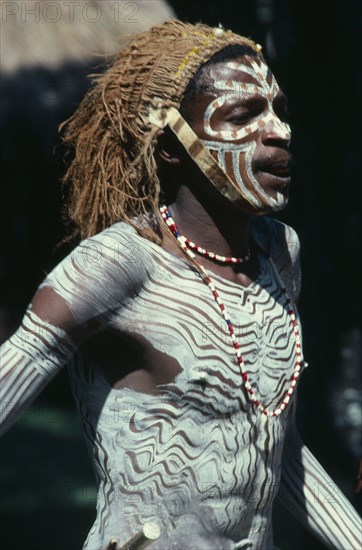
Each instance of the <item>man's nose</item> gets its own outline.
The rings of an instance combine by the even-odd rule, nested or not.
[[[291,138],[291,130],[289,125],[281,120],[275,113],[269,113],[265,120],[265,125],[263,129],[263,141],[264,143],[268,142],[281,141],[285,142],[289,145]]]

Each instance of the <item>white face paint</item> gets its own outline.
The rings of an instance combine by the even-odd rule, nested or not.
[[[255,83],[245,82],[241,80],[221,80],[214,77],[213,84],[216,90],[224,92],[209,104],[204,115],[204,130],[207,135],[215,140],[201,140],[203,144],[217,159],[219,165],[238,185],[242,193],[252,205],[258,209],[279,210],[285,206],[287,201],[287,196],[276,189],[274,198],[265,191],[255,176],[252,165],[256,146],[257,132],[264,129],[271,130],[276,138],[289,144],[290,138],[290,127],[278,117],[274,110],[273,102],[280,90],[274,76],[269,73],[269,83],[267,78],[269,69],[265,63],[258,64],[254,59],[245,58],[251,65],[234,61],[226,62],[227,67],[234,71],[240,72],[241,79],[245,78],[242,73],[251,76]],[[255,96],[265,98],[267,102],[267,106],[259,115],[252,117],[252,122],[235,130],[216,130],[212,128],[211,120],[214,113],[224,105],[226,101],[235,98],[249,99]],[[230,163],[226,163],[226,155],[230,155],[232,161],[231,174],[230,171]],[[215,71],[211,71],[212,78]],[[239,143],[240,139],[245,142]]]

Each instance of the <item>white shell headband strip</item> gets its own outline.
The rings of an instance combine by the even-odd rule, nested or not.
[[[149,122],[162,129],[168,126],[176,136],[187,152],[204,174],[222,194],[237,205],[240,204],[245,209],[249,203],[251,213],[257,213],[255,206],[242,192],[235,182],[231,180],[201,141],[179,112],[173,107],[166,109],[159,105],[155,107],[151,107],[149,113]]]

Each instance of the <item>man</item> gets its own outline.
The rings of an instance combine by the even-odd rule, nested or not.
[[[18,332],[2,347],[3,399],[10,404],[3,428],[8,426],[82,343],[82,359],[71,367],[71,378],[99,484],[97,518],[84,546],[88,550],[120,547],[147,522],[157,522],[162,530],[154,549],[211,549],[272,548],[271,511],[276,494],[330,548],[360,548],[361,525],[357,514],[337,488],[326,502],[316,498],[316,487],[329,488],[332,481],[300,440],[294,425],[295,388],[303,367],[300,327],[295,304],[299,291],[298,239],[292,229],[261,215],[280,210],[287,204],[290,179],[289,127],[286,121],[286,99],[262,57],[259,46],[226,30],[172,21],[134,38],[87,96],[76,113],[65,125],[65,140],[75,151],[66,179],[71,183],[69,212],[80,237],[87,237],[47,278],[39,288]]]

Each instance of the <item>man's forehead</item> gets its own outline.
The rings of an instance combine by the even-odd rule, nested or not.
[[[271,101],[278,95],[284,95],[281,91],[277,82],[271,70],[264,61],[248,56],[243,56],[233,60],[223,61],[210,67],[209,76],[208,80],[217,95],[224,94],[228,94],[239,95],[246,98],[256,95],[260,95]]]
[[[246,56],[242,56],[233,60],[229,60],[218,63],[210,67],[210,76],[212,80],[229,80],[249,83],[261,85],[264,83],[272,84],[273,78],[273,74],[271,70],[264,61]]]

